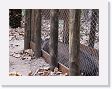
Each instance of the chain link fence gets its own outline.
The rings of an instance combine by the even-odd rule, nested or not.
[[[85,45],[88,46],[90,45],[88,44],[93,44],[93,48],[97,49],[98,51],[99,47],[99,16],[98,18],[99,13],[98,10],[84,9],[83,11],[82,9],[81,18],[81,22],[80,37],[80,43]]]
[[[99,52],[98,54],[99,46],[99,16],[98,18],[99,13],[98,10],[90,9],[82,9],[81,12],[80,29],[80,43],[82,44],[80,48],[80,62],[81,66],[80,69],[81,75],[84,75],[89,76],[98,75],[99,67],[99,61],[98,63],[99,57]],[[65,10],[63,9],[59,10],[59,17],[58,15],[59,20],[58,37],[58,61],[67,67],[69,67],[69,51],[68,47],[69,41],[69,10]],[[50,37],[50,10],[42,10],[42,15],[41,36],[42,40],[46,41],[46,38],[48,40]],[[48,48],[49,42],[46,42],[45,42],[44,46],[44,47],[43,47],[45,51],[49,52]],[[45,45],[47,46],[46,48]]]
[[[94,76],[99,75],[99,10],[97,9],[81,9],[80,29],[80,62],[80,71],[81,75],[86,76]],[[60,9],[59,12],[58,17],[59,21],[58,34],[58,62],[62,63],[65,66],[69,68],[69,35],[69,9]],[[41,33],[42,45],[42,49],[49,53],[49,47],[50,29],[50,9],[42,9],[41,12],[42,17],[41,22]],[[31,41],[34,42],[34,33],[32,29],[31,32]],[[32,18],[31,19],[32,24],[34,22]]]
[[[80,28],[80,43],[86,46],[89,46],[90,42],[92,43],[90,44],[94,44],[94,47],[92,47],[98,50],[99,50],[99,10],[97,9],[82,9],[81,12]],[[69,42],[68,43],[69,39],[69,10],[67,9],[62,9],[60,10],[59,11],[59,28],[58,32],[59,31],[58,35],[59,35],[58,37],[59,41],[65,43],[63,44],[68,44]],[[50,35],[50,9],[42,9],[42,23],[41,27],[42,31],[41,32],[41,36],[42,40],[49,39],[50,37],[49,33]],[[25,23],[25,9],[23,9],[22,12],[22,27],[24,27]],[[33,41],[33,36],[32,39]]]
[[[98,14],[99,14],[98,10],[93,10],[92,12],[92,9],[82,9],[81,12],[81,16],[80,31],[80,43],[86,45],[84,46],[89,46],[90,42],[92,42],[90,43],[94,45],[93,49],[94,48],[98,50],[99,48],[99,19]],[[65,43],[63,44],[68,44],[69,42],[68,43],[69,39],[69,10],[60,10],[59,15],[59,28],[58,32],[59,31],[58,35],[59,35],[58,37],[59,41]],[[50,37],[49,33],[50,35],[50,10],[42,10],[42,27],[41,25],[42,30],[42,34],[41,36],[43,40],[51,38]]]

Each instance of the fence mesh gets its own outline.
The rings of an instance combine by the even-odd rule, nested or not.
[[[82,9],[81,11],[80,28],[80,42],[82,45],[80,47],[80,69],[81,75],[91,76],[94,75],[98,75],[99,71],[99,52],[98,54],[99,46],[99,10],[97,9]],[[58,35],[58,61],[67,67],[69,67],[69,44],[68,46],[69,42],[69,9],[60,9],[59,12],[59,17],[58,15],[59,20]],[[43,42],[42,47],[45,51],[49,52],[49,40],[48,40],[50,37],[50,9],[42,9],[41,11],[42,16],[41,27],[41,37]],[[31,36],[34,36],[34,32],[32,31],[31,30],[32,35]],[[34,42],[33,37],[32,38],[31,40]],[[33,20],[31,20],[32,22],[33,24]]]
[[[98,18],[99,20],[98,13],[99,13],[98,10],[92,11],[92,9],[85,9],[81,10],[81,16],[80,31],[80,43],[86,45],[84,46],[89,46],[90,39],[92,42],[90,43],[94,44],[94,48],[98,50],[99,46],[99,25]],[[60,10],[59,15],[59,35],[58,33],[59,37],[58,38],[60,42],[63,42],[64,44],[68,44],[69,42],[68,43],[69,39],[69,32],[68,34],[69,30],[68,26],[69,24],[69,11],[67,10]],[[42,34],[41,36],[43,40],[50,38],[49,33],[50,35],[50,10],[42,10]],[[92,35],[92,38],[89,37]],[[91,35],[90,33],[91,31]]]
[[[99,25],[98,18],[99,20],[98,14],[99,14],[98,10],[86,9],[82,9],[81,12],[80,29],[80,43],[82,44],[80,50],[80,65],[81,65],[80,69],[81,75],[91,76],[94,75],[98,75],[99,69],[98,70],[99,66],[98,61],[99,56],[98,55],[98,51],[97,51],[99,47],[98,45],[99,43]],[[69,41],[69,10],[59,10],[59,21],[58,38],[59,39],[58,46],[58,61],[63,64],[67,67],[69,67],[69,51],[68,47]],[[49,40],[48,39],[50,38],[50,10],[42,10],[42,26],[42,30],[41,34],[42,40],[47,41],[45,39]],[[44,50],[48,52],[49,52],[49,48],[44,46],[45,49]],[[49,41],[48,42],[44,42],[46,43],[44,45],[48,46]],[[91,46],[93,48],[90,48]],[[94,48],[96,49],[91,49]],[[88,47],[89,45],[90,47]]]
[[[98,18],[99,20],[98,13],[99,15],[98,10],[84,9],[83,11],[82,9],[81,16],[81,22],[80,37],[80,43],[85,45],[88,46],[89,46],[90,42],[92,43],[90,44],[94,44],[94,48],[98,49],[99,47],[99,23]]]

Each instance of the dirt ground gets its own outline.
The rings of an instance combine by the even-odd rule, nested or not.
[[[48,63],[46,63],[42,57],[37,59],[36,57],[35,59],[34,52],[33,53],[32,49],[30,49],[24,50],[24,28],[20,28],[12,29],[10,27],[9,32],[9,75],[12,76],[64,76],[60,71],[59,73],[58,68],[55,68],[53,72],[49,70],[50,66]]]

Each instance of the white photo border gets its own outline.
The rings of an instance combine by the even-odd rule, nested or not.
[[[96,85],[94,86],[103,85],[108,86],[109,82],[109,78],[108,62],[108,24],[108,4],[107,0],[3,0],[1,1],[0,2],[0,12],[1,10],[0,19],[0,27],[1,25],[0,39],[1,42],[0,47],[1,51],[0,49],[1,60],[0,65],[2,68],[0,68],[0,84],[5,85],[52,85],[71,85],[78,86],[82,85],[82,86],[86,85],[90,86],[91,85]],[[9,76],[9,9],[99,9],[99,76],[17,76]]]

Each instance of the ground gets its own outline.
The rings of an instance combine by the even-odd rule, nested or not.
[[[17,28],[15,29],[9,28],[9,69],[10,75],[16,75],[29,76],[27,75],[31,76],[46,75],[50,76],[55,75],[53,76],[59,75],[63,75],[61,72],[57,71],[58,69],[56,68],[54,72],[51,72],[49,69],[50,65],[44,61],[44,59],[42,57],[37,59],[37,58],[34,57],[34,54],[32,50],[31,49],[25,50],[24,49],[24,26],[25,18],[23,18],[22,25],[22,27],[21,28]],[[90,31],[89,29],[90,25],[89,26],[90,22],[91,21],[86,21],[88,22],[81,22],[82,26],[80,32],[80,43],[85,45],[89,45],[88,44],[89,35],[88,35]],[[50,38],[49,33],[50,35],[50,20],[42,20],[42,24],[41,29],[42,27],[41,36],[42,40],[48,39]],[[59,32],[58,39],[61,43],[62,42],[63,36],[64,32],[63,34],[63,26],[64,22],[63,20],[59,20]],[[95,48],[98,49],[99,49],[99,44],[98,40],[96,41],[95,42]],[[96,32],[96,36],[97,40],[99,38],[98,35],[98,31]],[[97,25],[97,30],[98,30],[98,26]],[[83,21],[83,17],[82,20],[80,21]],[[64,76],[65,75],[67,74],[64,74]],[[44,72],[46,73],[43,73]]]
[[[41,57],[37,59],[36,57],[35,59],[34,52],[33,53],[32,49],[30,49],[24,50],[24,28],[20,28],[12,29],[10,27],[9,32],[9,75],[12,76],[63,76],[65,75],[58,71],[58,68],[55,68],[53,72],[49,70],[50,66],[49,64],[45,62],[43,58]]]

